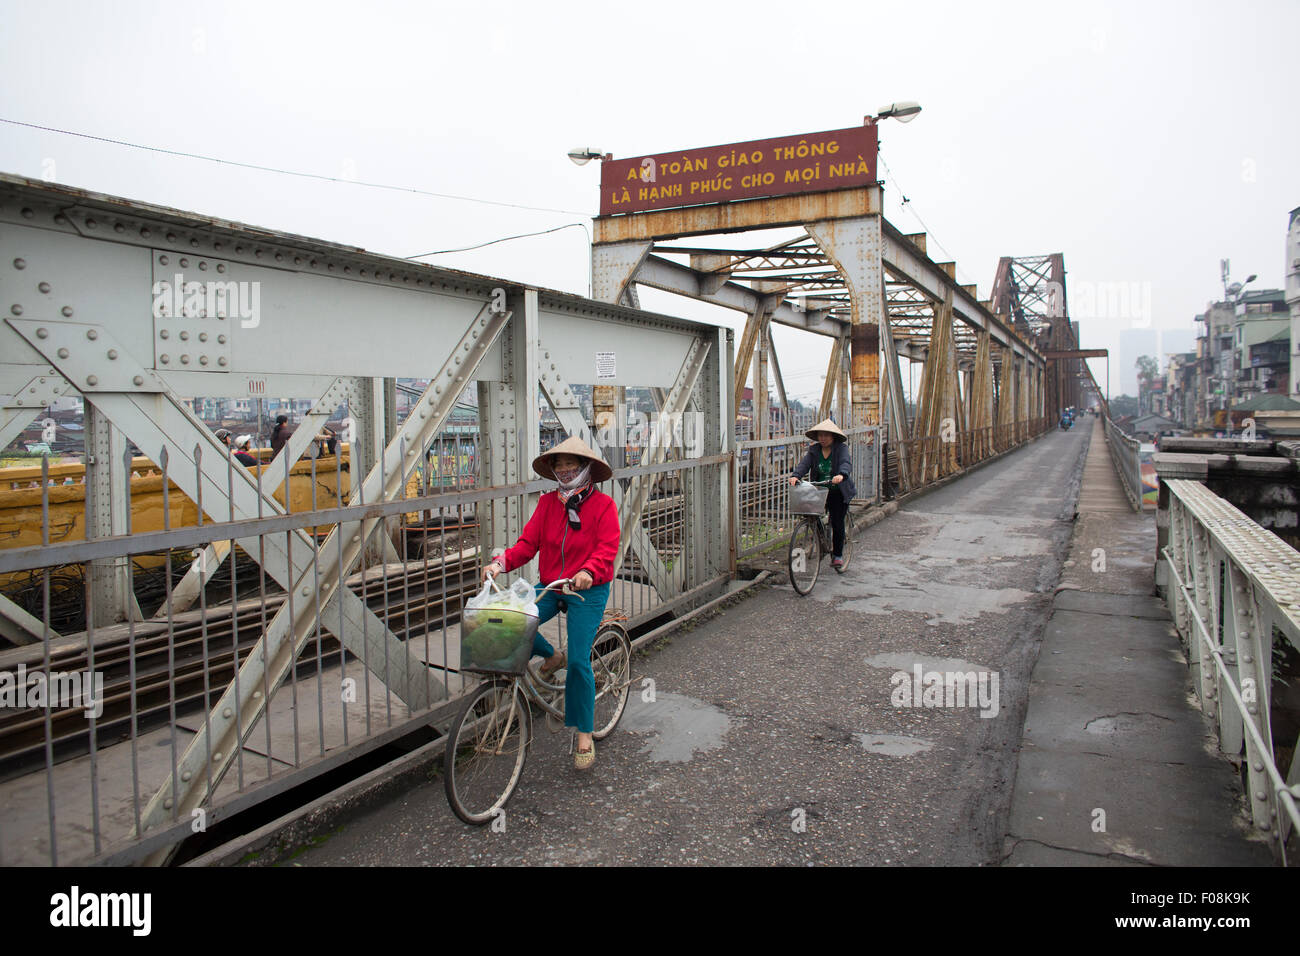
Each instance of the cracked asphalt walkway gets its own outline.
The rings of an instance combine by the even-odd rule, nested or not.
[[[1251,831],[1237,771],[1218,750],[1210,723],[1202,716],[1179,639],[1163,602],[1154,594],[1155,513],[1134,513],[1128,506],[1111,463],[1100,421],[1084,419],[1075,431],[1091,433],[1074,537],[1033,676],[1005,853],[1007,865],[1179,865],[1183,866],[1272,865],[1269,845]]]

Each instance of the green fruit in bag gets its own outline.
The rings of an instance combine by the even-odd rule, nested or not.
[[[531,619],[522,613],[508,601],[500,601],[485,607],[465,612],[462,628],[462,641],[475,666],[508,665],[521,644],[528,641]]]

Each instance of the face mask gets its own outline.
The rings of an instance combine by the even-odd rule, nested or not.
[[[580,469],[571,469],[565,472],[556,471],[555,475],[562,491],[570,491],[580,488],[588,482],[590,473],[590,464]]]

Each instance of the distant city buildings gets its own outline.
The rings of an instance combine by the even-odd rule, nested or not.
[[[1161,351],[1137,351],[1149,345],[1153,330],[1131,330],[1121,335],[1121,354],[1126,373],[1138,377],[1135,364],[1139,355],[1160,356],[1165,363],[1159,374],[1138,384],[1139,408],[1144,412],[1162,414],[1190,433],[1224,434],[1242,427],[1248,418],[1255,421],[1257,434],[1300,437],[1300,357],[1292,343],[1300,342],[1300,207],[1290,212],[1286,245],[1286,289],[1246,290],[1243,283],[1229,283],[1226,260],[1224,264],[1224,299],[1209,303],[1204,312],[1194,317],[1195,335],[1194,345],[1183,330],[1165,330],[1161,335]]]

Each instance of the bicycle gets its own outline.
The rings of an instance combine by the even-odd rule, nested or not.
[[[818,578],[822,557],[833,553],[833,542],[822,511],[816,514],[803,514],[792,531],[788,553],[788,567],[791,584],[798,595],[805,596],[810,593]],[[843,550],[841,554],[842,564],[836,570],[841,574],[848,569],[851,559],[854,528],[852,514],[846,510]],[[832,482],[810,482],[815,487],[830,488]]]
[[[517,673],[491,673],[464,701],[448,732],[444,759],[446,796],[453,811],[465,824],[482,825],[494,819],[510,799],[520,781],[532,740],[533,717],[529,702],[534,702],[545,712],[548,722],[564,719],[564,668],[547,677],[527,666],[527,660]],[[631,642],[620,611],[608,609],[593,640],[591,659],[596,691],[593,739],[603,740],[614,731],[626,708],[631,686]],[[537,597],[556,589],[569,598],[582,599],[581,594],[570,589],[571,579],[565,578],[548,585]],[[533,617],[527,638],[530,646],[538,621]],[[567,640],[560,640],[557,651],[566,650]]]

